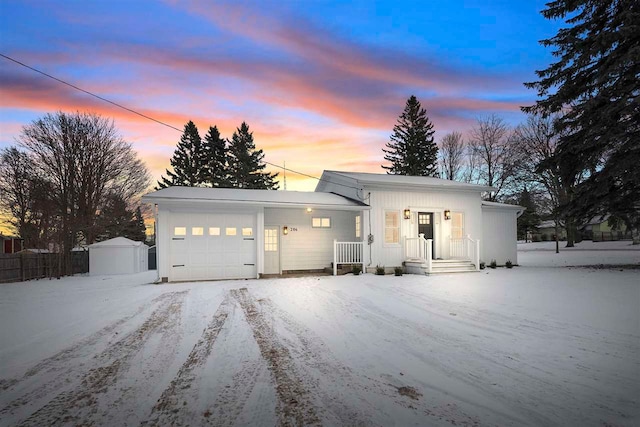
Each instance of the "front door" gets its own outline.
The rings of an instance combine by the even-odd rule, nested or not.
[[[434,220],[434,214],[431,212],[418,212],[418,234],[424,234],[424,239],[432,239],[432,258],[435,259],[435,248],[433,220]]]
[[[279,237],[279,227],[265,227],[264,234],[264,259],[265,263],[264,270],[264,274],[280,274],[280,270]]]

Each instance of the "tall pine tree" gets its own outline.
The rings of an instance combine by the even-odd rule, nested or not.
[[[227,161],[227,142],[220,134],[216,126],[210,127],[204,139],[204,146],[206,161],[206,183],[212,187],[230,187],[229,175]]]
[[[228,150],[228,163],[230,180],[230,184],[234,187],[252,189],[278,189],[278,184],[275,180],[277,173],[272,174],[267,172],[263,172],[266,166],[264,162],[264,154],[262,150],[256,150],[252,135],[247,124],[243,122],[233,135]]]
[[[523,239],[527,241],[529,234],[535,231],[540,222],[540,217],[537,211],[537,208],[533,196],[529,190],[525,187],[520,194],[518,204],[526,208],[522,215],[517,218],[517,231],[518,239]]]
[[[412,95],[407,101],[404,111],[394,127],[390,142],[386,144],[387,149],[383,149],[385,161],[391,162],[391,166],[382,166],[390,174],[438,177],[438,148],[434,140],[434,132],[433,125],[416,97]]]
[[[637,104],[640,92],[640,4],[637,0],[554,0],[541,12],[546,19],[566,19],[568,27],[559,29],[555,36],[540,42],[545,46],[554,48],[553,54],[558,60],[545,69],[536,72],[540,80],[525,86],[537,89],[540,99],[535,106],[524,109],[545,114],[565,111],[557,125],[559,133],[563,133],[557,149],[557,161],[561,168],[579,168],[589,173],[589,177],[578,185],[565,210],[583,219],[608,213],[623,219],[632,231],[635,243],[640,243],[640,142],[640,109]]]
[[[167,177],[162,176],[157,188],[166,188],[170,186],[185,186],[190,187],[203,186],[206,181],[207,176],[206,155],[200,135],[196,126],[191,120],[185,126],[183,134],[170,161],[173,171],[166,170]]]

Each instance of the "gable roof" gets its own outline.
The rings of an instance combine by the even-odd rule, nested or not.
[[[462,190],[483,192],[488,191],[496,191],[497,189],[493,187],[481,185],[466,183],[431,177],[398,175],[356,172],[352,172],[325,170],[316,191],[324,186],[323,181],[329,181],[332,175],[338,177],[347,178],[355,181],[360,185],[364,185],[403,188],[410,187],[420,187],[434,189],[441,189]]]
[[[325,193],[294,191],[261,190],[255,189],[221,188],[183,187],[177,186],[163,189],[147,194],[142,198],[143,202],[151,203],[174,202],[214,202],[218,204],[235,204],[256,205],[270,207],[296,207],[339,208],[346,209],[355,208],[359,209],[368,208],[367,204],[332,193]]]

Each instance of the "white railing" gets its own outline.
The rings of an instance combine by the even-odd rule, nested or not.
[[[333,274],[337,276],[337,268],[339,264],[362,264],[362,270],[364,273],[364,242],[339,242],[334,239],[334,249],[333,270]]]
[[[419,234],[419,237],[415,238],[405,238],[404,246],[405,252],[405,260],[419,260],[425,262],[427,267],[427,272],[431,273],[432,265],[432,245],[433,239],[424,239],[424,234]]]
[[[480,240],[474,240],[469,235],[461,238],[450,238],[450,258],[469,260],[473,262],[477,271],[479,268]]]

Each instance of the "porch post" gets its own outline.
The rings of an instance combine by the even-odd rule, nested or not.
[[[480,269],[480,260],[479,262],[480,254],[480,239],[476,240],[475,262],[476,266],[476,271],[479,271]]]
[[[427,239],[426,255],[427,273],[431,274],[432,268],[432,239]]]
[[[337,259],[336,255],[337,245],[337,241],[338,240],[334,239],[333,250],[333,275],[336,276],[337,274]]]
[[[365,243],[363,239],[361,242],[361,247],[360,256],[362,268],[361,267],[362,274],[365,274],[366,273],[365,266],[365,257],[364,253],[365,249]]]

